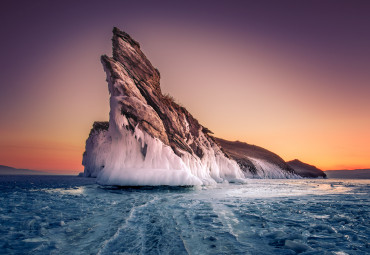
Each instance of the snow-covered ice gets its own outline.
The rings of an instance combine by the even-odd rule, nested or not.
[[[145,187],[120,188],[113,186],[101,186],[92,178],[41,176],[1,176],[0,181],[0,235],[0,254],[299,254],[370,254],[370,180],[290,179],[250,179],[244,184],[220,184],[209,186],[179,187]]]

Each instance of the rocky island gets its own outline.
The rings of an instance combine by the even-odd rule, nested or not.
[[[231,142],[214,137],[209,129],[200,124],[186,109],[175,102],[171,96],[162,94],[160,83],[160,73],[150,62],[141,50],[139,44],[126,33],[114,27],[112,40],[113,46],[113,57],[102,55],[101,60],[106,74],[110,99],[109,122],[95,122],[86,142],[86,149],[83,155],[84,177],[97,177],[100,184],[129,186],[150,185],[206,185],[224,182],[238,182],[242,183],[249,178],[299,178],[304,175],[297,171],[277,155],[260,147],[238,142]]]

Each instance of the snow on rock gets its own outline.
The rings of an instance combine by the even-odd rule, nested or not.
[[[255,174],[241,169],[239,164],[234,160],[226,155],[210,135],[211,131],[204,127],[183,107],[174,102],[173,98],[162,94],[160,87],[160,77],[159,70],[155,69],[140,49],[140,45],[126,33],[114,27],[113,34],[113,57],[102,56],[101,61],[107,76],[108,87],[110,95],[110,107],[109,122],[95,122],[86,143],[86,150],[83,156],[84,173],[85,177],[97,177],[98,183],[105,185],[137,186],[144,185],[207,185],[225,182],[245,182],[246,178],[256,176],[262,178],[286,178],[293,175],[275,165],[256,159],[251,159],[258,170]]]
[[[257,170],[256,175],[255,173],[254,178],[264,178],[275,179],[296,178],[300,178],[299,176],[284,170],[278,166],[265,160],[261,159],[249,158],[252,162],[256,168]]]
[[[290,167],[281,157],[274,153],[268,150],[258,146],[249,144],[244,142],[236,141],[229,141],[222,139],[218,138],[214,138],[217,143],[221,146],[223,150],[228,156],[236,161],[241,169],[245,172],[245,175],[251,178],[300,178],[294,170],[294,168]]]

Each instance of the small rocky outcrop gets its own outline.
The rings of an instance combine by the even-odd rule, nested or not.
[[[320,177],[322,178],[326,178],[327,176],[323,171],[312,165],[310,165],[306,163],[304,163],[297,159],[293,160],[286,163],[292,168],[293,168],[296,173],[301,176],[307,178],[316,178]]]
[[[255,161],[261,160],[265,162],[278,167],[288,173],[294,174],[296,173],[293,168],[288,165],[281,157],[274,153],[268,150],[258,146],[249,144],[244,142],[236,141],[229,141],[219,138],[214,137],[215,141],[219,144],[225,153],[231,158],[236,161],[241,169],[246,172],[250,172],[254,174],[258,174],[258,163]]]

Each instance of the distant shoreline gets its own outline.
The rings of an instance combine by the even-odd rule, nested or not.
[[[23,169],[19,169],[7,166],[0,165],[0,176],[6,176],[10,175],[17,176],[29,176],[33,175],[52,176],[80,176],[80,172],[72,173],[60,173],[63,171],[59,171],[55,173],[51,172],[37,170]],[[353,170],[330,170],[324,171],[329,179],[370,179],[370,169],[357,169]]]
[[[328,178],[333,179],[337,178],[344,179],[370,179],[370,169],[358,169],[354,170],[328,170],[324,172],[327,174]]]
[[[64,174],[62,170],[57,171],[53,170],[52,172],[41,170],[40,170],[20,169],[3,165],[0,165],[0,175],[56,175],[65,176],[67,175],[76,176],[80,173],[78,172],[74,173],[72,172],[71,174],[71,170],[65,171],[65,173]]]

